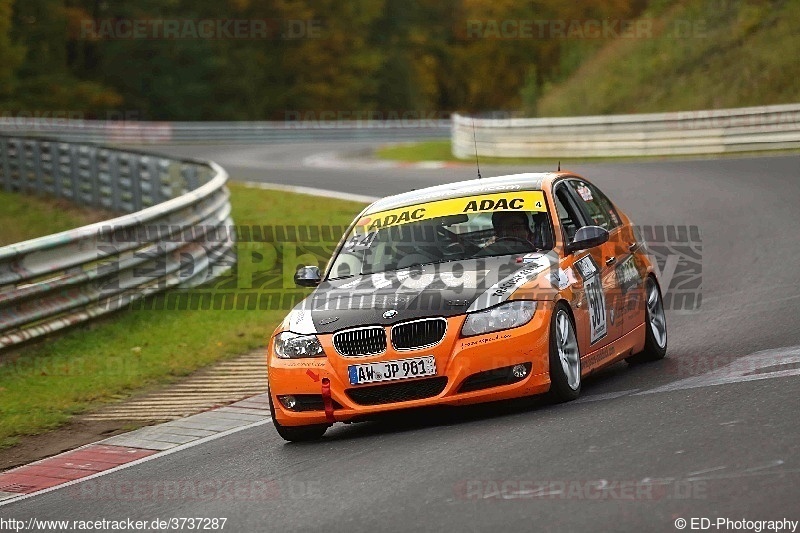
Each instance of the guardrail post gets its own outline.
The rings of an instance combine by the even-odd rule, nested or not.
[[[171,198],[179,196],[183,194],[181,181],[182,177],[180,173],[180,165],[173,165],[170,161],[162,159],[158,159],[156,163],[157,175],[157,181],[161,197],[165,200]]]
[[[61,183],[60,154],[58,142],[55,141],[47,143],[50,160],[50,173],[52,181],[52,193],[55,197],[62,198]]]
[[[182,173],[185,180],[187,186],[189,190],[193,190],[199,186],[198,180],[197,169],[195,165],[182,165]]]
[[[71,193],[71,201],[78,203],[82,203],[81,193],[78,178],[80,174],[79,157],[77,153],[77,146],[73,144],[68,144],[66,150],[68,160],[67,164],[70,170],[69,177]]]
[[[39,141],[35,141],[31,143],[29,154],[30,152],[30,166],[32,170],[33,178],[33,182],[28,184],[29,190],[35,191],[37,195],[42,195],[45,191],[44,183],[42,178],[41,161],[41,147]]]
[[[90,205],[96,206],[100,206],[102,202],[97,162],[98,154],[98,150],[94,147],[89,147],[88,151],[90,175],[89,173],[91,188],[91,200]]]
[[[141,189],[141,197],[142,207],[148,207],[156,204],[158,196],[157,185],[155,178],[155,174],[152,163],[152,157],[141,156],[137,160],[138,181]]]
[[[0,176],[0,184],[5,191],[10,191],[11,189],[9,157],[8,140],[4,138],[0,138],[0,163],[2,171],[2,176]]]
[[[24,158],[22,151],[22,140],[18,139],[12,139],[9,144],[10,148],[9,154],[11,163],[11,171],[10,175],[11,183],[11,190],[15,192],[20,192],[24,190],[23,185],[23,166],[21,162]]]
[[[73,186],[75,193],[74,201],[82,205],[89,205],[90,203],[85,193],[85,189],[92,186],[86,180],[87,169],[85,169],[87,159],[85,155],[86,151],[84,146],[70,145],[75,149],[72,150],[73,162]]]
[[[125,212],[132,212],[136,210],[135,206],[136,202],[134,191],[134,181],[132,177],[131,160],[130,155],[126,153],[117,154],[116,161],[116,170],[118,182],[118,193],[119,197],[120,211]]]
[[[147,164],[148,168],[148,173],[150,177],[152,189],[151,193],[152,197],[153,203],[156,204],[162,201],[161,180],[158,164],[156,157],[150,157]]]
[[[133,198],[134,210],[142,210],[145,206],[145,196],[149,197],[149,189],[145,190],[145,185],[141,177],[141,157],[138,155],[132,155],[129,161],[131,174]]]
[[[118,163],[119,155],[112,151],[109,155],[108,165],[110,178],[111,178],[110,186],[111,198],[111,207],[114,212],[119,212],[123,211],[121,206],[120,189],[120,184],[119,167]]]

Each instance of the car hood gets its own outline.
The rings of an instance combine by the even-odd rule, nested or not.
[[[367,325],[391,325],[403,321],[435,316],[452,316],[480,310],[502,303],[524,285],[537,287],[537,300],[548,294],[552,298],[552,291],[560,285],[558,271],[558,257],[554,252],[546,253],[520,254],[425,265],[371,275],[364,275],[323,282],[312,294],[294,308],[284,323],[283,328],[298,333],[329,333],[348,328]]]

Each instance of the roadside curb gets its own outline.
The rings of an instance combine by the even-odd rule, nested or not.
[[[0,507],[60,488],[89,480],[239,431],[271,422],[268,393],[261,393],[221,407],[217,407],[192,415],[145,427],[111,437],[17,467],[0,473]],[[360,202],[371,203],[378,198],[313,188],[256,182],[238,182],[248,187],[297,193]],[[127,418],[121,414],[113,411],[112,416]]]
[[[0,506],[12,503],[68,485],[72,485],[194,446],[243,430],[271,422],[268,393],[263,393],[229,405],[158,425],[146,427],[99,441],[73,450],[0,473]]]
[[[252,427],[271,422],[268,393],[260,393],[223,406],[216,407],[191,415],[117,435],[11,469],[0,473],[0,507],[69,485],[80,483],[94,478]],[[238,182],[248,187],[297,193],[367,203],[371,203],[378,198],[321,189],[256,182]],[[106,410],[88,417],[107,416],[118,418],[132,418],[126,413],[120,412],[117,406],[109,405]],[[226,365],[236,364],[237,360],[220,363]],[[134,405],[136,411],[142,411],[141,406]],[[161,403],[168,404],[168,400],[160,399]],[[236,378],[241,379],[241,374],[236,372]],[[151,405],[148,412],[154,412]],[[163,415],[160,410],[154,414]]]

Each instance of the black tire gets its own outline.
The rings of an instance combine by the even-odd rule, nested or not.
[[[668,339],[666,318],[663,308],[663,301],[661,291],[657,282],[653,276],[649,276],[645,282],[645,320],[646,336],[644,349],[640,352],[625,359],[630,364],[637,364],[656,361],[664,358],[667,351],[667,343]],[[658,298],[656,309],[656,313],[660,313],[663,326],[663,346],[659,343],[653,330],[651,311],[651,303],[649,299],[651,289]]]
[[[573,318],[566,304],[559,302],[554,309],[551,320],[549,350],[549,370],[551,385],[548,394],[548,399],[553,402],[560,403],[576,399],[580,394],[582,382],[581,373],[580,353],[577,342],[577,337]],[[558,320],[567,320],[563,324],[569,327],[574,345],[574,354],[577,359],[577,385],[575,385],[575,376],[573,371],[573,385],[570,385],[570,378],[564,368],[559,349],[560,337]],[[573,357],[568,359],[574,363]]]
[[[269,399],[270,411],[273,423],[278,434],[285,440],[291,442],[300,442],[317,440],[321,438],[329,427],[327,424],[320,424],[301,426],[283,426],[277,420],[274,413],[275,410],[271,394],[270,392]]]

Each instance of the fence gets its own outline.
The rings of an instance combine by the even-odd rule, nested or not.
[[[395,120],[357,120],[343,121],[311,120],[256,122],[149,122],[127,121],[96,121],[77,119],[43,119],[12,117],[0,117],[0,131],[37,135],[54,136],[63,139],[75,141],[127,144],[142,143],[258,143],[341,141],[355,140],[378,141],[412,140],[423,138],[446,138],[450,130],[450,120],[434,118],[425,118],[421,112],[418,118]]]
[[[235,262],[234,243],[229,231],[217,231],[231,226],[229,193],[226,187],[227,175],[221,167],[213,163],[151,155],[145,153],[43,138],[0,135],[0,187],[7,191],[41,194],[64,198],[79,204],[113,211],[122,215],[110,220],[0,248],[0,349],[115,311],[138,299],[177,286],[195,286],[215,278],[230,269]]]
[[[800,147],[800,104],[781,105],[719,110],[627,115],[591,116],[586,117],[474,119],[474,132],[480,155],[486,157],[541,157],[554,158],[579,157],[691,155],[793,149]],[[453,155],[462,158],[474,158],[473,118],[453,115],[451,135]]]

